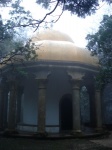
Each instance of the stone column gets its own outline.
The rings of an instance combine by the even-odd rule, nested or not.
[[[3,97],[4,101],[4,106],[3,110],[4,108],[3,113],[3,123],[4,121],[3,125],[5,130],[7,127],[7,120],[8,106],[8,90],[6,86],[4,89],[4,94],[3,92],[4,96],[4,99]]]
[[[73,101],[73,133],[77,133],[81,132],[81,126],[80,111],[80,82],[82,81],[78,80],[72,80],[72,87]]]
[[[3,77],[1,80],[0,89],[0,130],[4,130],[7,126],[7,112],[8,98],[8,89],[7,82],[7,78]]]
[[[45,133],[45,126],[46,112],[46,87],[47,79],[36,79],[38,84],[38,133],[43,134]]]
[[[0,130],[3,130],[3,113],[4,103],[3,92],[3,88],[4,87],[0,86]]]
[[[73,97],[72,98],[73,112],[73,133],[80,133],[81,131],[81,125],[80,110],[80,86],[82,79],[82,78],[84,75],[85,74],[81,72],[77,72],[69,70],[68,73],[68,74],[71,78],[72,88],[72,93]]]
[[[10,84],[10,93],[9,102],[9,106],[8,121],[8,130],[10,131],[14,131],[15,130],[16,122],[16,106],[17,92],[17,85],[16,81],[11,81]]]
[[[17,97],[17,108],[16,115],[17,113],[16,118],[16,123],[20,123],[21,119],[21,102],[24,88],[23,86],[18,86]]]
[[[98,130],[102,130],[102,116],[101,105],[101,101],[100,90],[96,90],[95,93],[95,103],[96,117],[96,129]]]
[[[90,127],[91,127],[95,128],[96,124],[96,120],[95,109],[96,105],[95,107],[95,89],[94,91],[95,88],[93,84],[92,84],[88,86],[87,87],[89,96],[90,110]]]

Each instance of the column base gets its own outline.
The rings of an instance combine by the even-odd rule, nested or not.
[[[34,136],[41,137],[47,137],[48,133],[46,132],[38,132],[34,134]]]
[[[10,136],[13,135],[18,134],[18,131],[14,129],[5,129],[4,133],[2,133],[6,136]]]
[[[0,131],[4,131],[4,127],[3,129],[1,126]]]
[[[103,130],[103,128],[102,127],[99,127],[95,128],[95,131],[98,132],[102,132]]]
[[[75,136],[81,136],[82,135],[82,131],[80,130],[72,130],[71,134]]]

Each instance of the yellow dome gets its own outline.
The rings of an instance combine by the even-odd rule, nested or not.
[[[59,61],[70,62],[77,62],[90,65],[97,66],[98,66],[98,61],[97,57],[95,57],[91,56],[89,51],[85,49],[77,47],[75,45],[69,36],[66,35],[60,32],[51,30],[47,30],[47,31],[40,33],[37,37],[37,41],[35,36],[33,39],[33,42],[35,42],[35,44],[39,46],[39,49],[37,49],[38,59],[39,60]],[[38,37],[42,37],[40,38],[38,40]]]
[[[72,39],[66,34],[59,31],[51,30],[52,29],[48,29],[46,30],[45,30],[37,34],[32,38],[33,42],[38,41],[46,40],[57,41],[68,41],[74,43]]]

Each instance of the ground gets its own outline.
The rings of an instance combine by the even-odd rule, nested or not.
[[[112,150],[112,148],[107,146],[103,146],[100,142],[100,144],[96,142],[97,140],[101,140],[97,138],[95,142],[95,139],[69,139],[53,140],[46,140],[32,139],[16,138],[2,138],[1,136],[0,141],[0,150]]]

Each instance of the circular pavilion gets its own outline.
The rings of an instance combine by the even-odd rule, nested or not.
[[[88,50],[82,48],[76,47],[74,43],[71,38],[67,35],[58,31],[48,29],[36,35],[31,40],[36,44],[38,48],[36,51],[38,55],[37,61],[25,62],[25,66],[21,65],[16,66],[23,69],[29,73],[26,77],[22,78],[12,76],[9,69],[4,67],[4,72],[5,78],[1,79],[0,94],[0,130],[5,131],[6,129],[9,131],[24,131],[43,134],[47,132],[48,133],[59,133],[63,132],[76,133],[80,133],[82,130],[81,124],[80,105],[80,90],[84,85],[87,89],[89,97],[90,113],[90,125],[98,129],[102,128],[101,106],[100,97],[100,90],[95,88],[95,82],[94,77],[98,74],[99,70],[98,59],[92,56]]]

